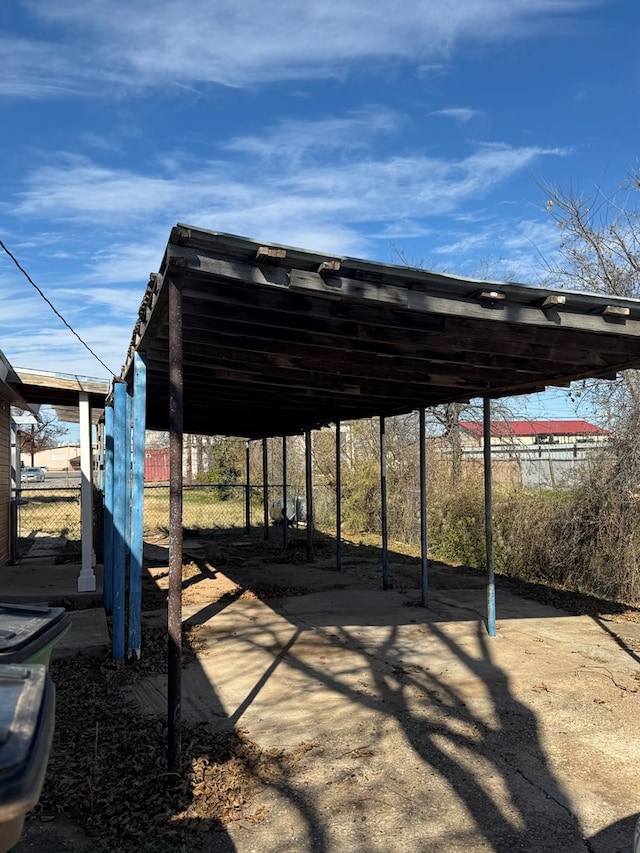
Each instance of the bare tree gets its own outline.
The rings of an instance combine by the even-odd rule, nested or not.
[[[55,412],[39,413],[34,423],[27,424],[16,432],[21,453],[29,454],[31,467],[35,464],[35,454],[40,451],[49,449],[58,445],[61,439],[68,434],[68,430],[56,420]]]
[[[598,186],[588,194],[541,185],[548,199],[547,208],[562,234],[559,262],[548,267],[550,277],[573,289],[630,298],[640,298],[640,172],[636,172],[608,193]],[[587,398],[596,409],[600,418],[613,432],[611,447],[617,460],[612,472],[619,486],[635,489],[640,479],[640,461],[637,425],[640,414],[640,372],[633,370],[621,372],[615,380],[606,381],[598,380],[585,381],[573,389],[574,396]]]

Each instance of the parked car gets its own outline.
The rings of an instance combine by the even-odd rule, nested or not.
[[[45,482],[45,473],[41,468],[35,467],[25,467],[21,469],[21,478],[20,476],[21,483],[30,482]]]

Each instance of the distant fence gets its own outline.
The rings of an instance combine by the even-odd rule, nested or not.
[[[264,491],[262,486],[250,486],[250,496],[247,515],[246,484],[219,485],[205,484],[183,486],[183,528],[191,530],[228,530],[264,527]],[[165,484],[144,484],[144,527],[146,531],[168,530],[169,508],[169,485]],[[269,485],[268,490],[268,524],[275,524],[274,510],[279,517],[281,513],[282,485]],[[288,504],[300,491],[294,484],[287,484]],[[279,510],[276,508],[280,499]]]
[[[602,457],[603,446],[592,443],[574,443],[570,445],[552,444],[512,447],[492,446],[491,453],[495,481],[506,480],[513,485],[519,485],[525,488],[541,489],[570,488],[575,482],[576,476],[591,462]],[[482,462],[483,456],[483,448],[463,448],[463,460]]]

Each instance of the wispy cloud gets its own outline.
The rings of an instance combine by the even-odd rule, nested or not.
[[[91,161],[64,155],[30,173],[11,213],[17,217],[45,218],[51,222],[99,223],[115,235],[134,223],[141,231],[136,247],[114,258],[109,248],[93,255],[94,271],[97,262],[105,281],[124,280],[109,271],[109,265],[131,267],[130,259],[140,262],[150,259],[152,239],[177,221],[193,222],[205,227],[290,242],[291,236],[314,233],[341,245],[312,244],[315,248],[333,251],[344,250],[344,244],[364,246],[363,237],[354,233],[398,232],[399,223],[408,222],[413,233],[419,220],[457,212],[466,201],[485,199],[494,187],[530,167],[538,158],[565,155],[564,149],[487,143],[474,147],[466,157],[451,160],[413,152],[391,155],[375,155],[373,146],[364,153],[350,144],[351,135],[373,140],[375,136],[386,132],[401,120],[384,113],[368,122],[360,115],[331,121],[340,131],[333,139],[331,157],[325,156],[326,121],[277,124],[260,136],[237,137],[224,147],[236,156],[225,161],[213,159],[195,164],[174,159],[158,164],[154,174],[103,167]]]
[[[469,108],[457,107],[450,107],[431,112],[431,115],[454,119],[457,123],[463,124],[468,122],[472,119],[484,115],[481,111]]]
[[[592,0],[530,0],[526,3],[506,3],[502,0],[453,0],[443,5],[424,0],[400,0],[392,5],[379,0],[328,0],[311,4],[282,0],[276,5],[254,0],[219,0],[213,7],[210,0],[190,0],[188,15],[179,4],[165,0],[137,0],[133,12],[123,15],[120,0],[78,4],[76,0],[23,0],[25,6],[46,30],[49,39],[31,43],[6,40],[3,53],[3,83],[0,93],[28,96],[57,94],[84,85],[87,92],[95,92],[96,82],[130,87],[151,85],[213,83],[229,86],[254,86],[275,81],[334,77],[362,63],[410,62],[423,69],[445,63],[460,44],[529,37],[544,30],[559,31],[562,18],[587,6]],[[90,58],[85,48],[91,43]]]

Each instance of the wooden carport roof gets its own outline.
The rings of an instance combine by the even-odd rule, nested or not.
[[[78,422],[79,394],[83,392],[88,395],[93,421],[97,422],[102,417],[106,398],[109,391],[109,382],[99,379],[71,374],[57,373],[20,368],[13,368],[12,382],[24,401],[34,405],[50,405],[55,409],[58,420],[65,422]]]
[[[403,413],[420,407],[480,397],[494,398],[538,391],[587,377],[613,378],[619,370],[640,366],[640,301],[522,285],[465,279],[412,268],[315,253],[179,225],[172,229],[160,270],[148,282],[122,376],[132,382],[134,350],[145,355],[147,364],[147,428],[167,430],[169,415],[169,323],[168,281],[173,281],[182,293],[184,430],[191,433],[236,435],[251,438],[290,434],[338,420]]]

